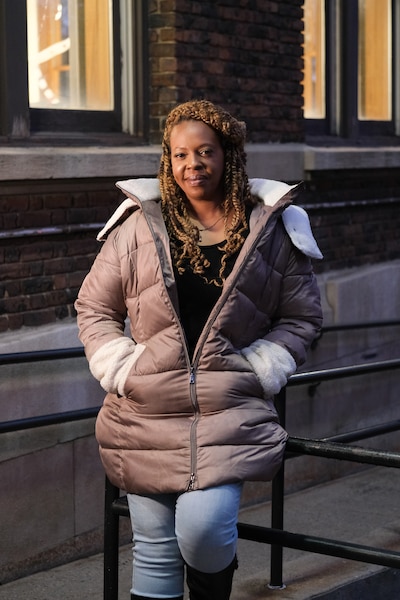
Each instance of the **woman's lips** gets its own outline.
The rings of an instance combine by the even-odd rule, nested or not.
[[[186,182],[190,185],[195,186],[203,184],[206,180],[206,178],[204,177],[190,177],[186,179]]]

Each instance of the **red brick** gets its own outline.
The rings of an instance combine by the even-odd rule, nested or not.
[[[24,326],[31,327],[44,325],[56,322],[56,314],[55,309],[51,308],[37,311],[24,312],[22,316]]]

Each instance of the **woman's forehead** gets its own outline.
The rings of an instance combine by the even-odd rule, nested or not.
[[[191,145],[195,143],[207,143],[220,144],[219,137],[213,128],[202,121],[193,119],[182,121],[172,127],[170,135],[170,140],[171,146]]]

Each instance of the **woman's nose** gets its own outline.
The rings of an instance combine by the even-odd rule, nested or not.
[[[188,161],[187,166],[188,166],[192,168],[198,168],[202,166],[201,160],[199,155],[196,153],[190,153],[188,156]]]

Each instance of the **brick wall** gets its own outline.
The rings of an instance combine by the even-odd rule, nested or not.
[[[159,142],[163,122],[170,109],[178,103],[192,99],[206,98],[225,107],[234,115],[247,123],[249,142],[298,142],[303,140],[304,134],[302,115],[302,49],[302,0],[266,0],[262,2],[225,0],[221,2],[182,0],[154,0],[150,5],[150,119],[150,138],[153,143]]]
[[[3,186],[0,202],[0,270],[0,333],[26,326],[37,326],[51,323],[74,315],[73,304],[82,281],[100,247],[95,239],[96,229],[90,229],[91,222],[103,224],[122,198],[112,182],[97,180],[78,184],[70,182],[26,182],[22,184]]]
[[[324,261],[315,263],[315,272],[321,272],[344,269],[366,265],[386,262],[400,258],[400,240],[398,229],[400,202],[400,173],[398,169],[361,170],[352,170],[328,172],[324,171],[313,173],[311,179],[305,183],[305,192],[302,199],[307,207],[315,234],[324,257]]]

